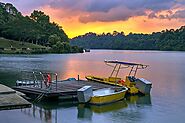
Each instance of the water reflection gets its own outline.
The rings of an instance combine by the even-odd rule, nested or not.
[[[57,116],[57,110],[53,111],[48,109],[45,109],[41,107],[39,107],[35,105],[33,105],[32,108],[28,109],[22,109],[21,112],[24,113],[24,114],[30,116],[28,117],[33,117],[34,119],[38,119],[42,121],[45,121],[47,123],[52,123],[52,119],[53,119],[57,120],[55,116]]]
[[[83,104],[79,104],[77,110],[78,108],[78,118],[81,119],[92,120],[93,113],[97,113],[102,114],[100,113],[110,112],[118,110],[120,110],[127,107],[127,104],[125,100],[122,100],[114,103],[103,105],[97,105]]]
[[[112,69],[106,66],[103,62],[106,59],[114,59],[133,62],[136,62],[151,65],[147,69],[143,71],[139,71],[137,75],[139,77],[143,77],[148,80],[150,80],[153,84],[151,94],[151,98],[149,95],[148,97],[136,96],[127,97],[126,102],[126,107],[105,111],[110,108],[95,108],[90,106],[80,107],[79,108],[78,103],[68,102],[67,103],[63,101],[59,102],[49,102],[34,104],[37,108],[41,108],[40,113],[35,107],[36,113],[35,114],[31,113],[33,109],[30,109],[30,115],[25,115],[21,112],[17,111],[8,111],[0,112],[0,116],[1,122],[5,122],[14,123],[17,119],[20,123],[24,123],[26,122],[30,123],[34,122],[35,123],[46,122],[45,119],[47,119],[47,122],[55,122],[55,117],[57,117],[57,122],[89,122],[103,122],[110,123],[114,122],[118,123],[120,122],[135,123],[135,122],[139,123],[148,122],[152,123],[161,122],[175,122],[181,120],[182,123],[184,119],[185,105],[185,97],[184,90],[185,86],[184,82],[185,78],[184,74],[185,72],[185,52],[172,52],[150,51],[125,51],[103,50],[93,50],[89,53],[79,54],[66,54],[58,55],[60,54],[28,55],[0,55],[0,83],[2,83],[11,86],[15,85],[15,81],[20,77],[20,70],[33,70],[53,72],[57,72],[60,79],[63,79],[71,77],[75,77],[79,74],[82,79],[86,75],[96,75],[104,77],[107,77]],[[120,76],[124,76],[127,72],[126,70],[120,72]],[[43,110],[50,110],[52,113],[43,113]],[[117,105],[113,107],[118,107],[121,105]],[[14,117],[15,112],[18,114]],[[90,112],[86,114],[85,112]],[[54,113],[57,112],[57,115]],[[174,112],[176,113],[174,116]],[[36,119],[35,121],[34,116]]]
[[[38,119],[43,122],[50,123],[55,123],[63,121],[62,117],[57,113],[64,114],[60,112],[64,112],[65,116],[69,116],[74,115],[77,110],[76,119],[82,122],[86,122],[94,120],[93,117],[99,115],[100,117],[102,113],[103,115],[108,112],[109,118],[111,118],[120,121],[125,117],[130,118],[134,117],[135,119],[137,118],[141,118],[143,114],[138,110],[136,111],[133,110],[133,107],[144,106],[151,106],[151,102],[150,95],[142,96],[134,95],[136,96],[129,96],[124,100],[109,104],[100,106],[87,104],[80,104],[79,105],[77,101],[66,101],[62,100],[54,101],[43,101],[39,103],[34,103],[32,107],[33,108],[26,109],[22,109],[21,112],[32,118],[37,119]],[[72,114],[68,111],[65,110],[67,109],[71,109],[74,114]],[[114,112],[114,114],[111,113]]]
[[[78,108],[78,113],[77,117],[78,119],[82,119],[85,120],[83,119],[88,120],[92,120],[93,113],[91,109],[90,108],[85,106],[85,104],[79,104],[77,110]]]
[[[124,121],[130,123],[135,123],[142,122],[143,119],[145,119],[147,111],[146,109],[148,108],[150,109],[152,105],[151,104],[151,100],[150,95],[143,96],[139,95],[136,95],[132,96],[127,96],[126,98],[127,108],[124,109],[126,110],[118,110],[117,112],[110,114],[111,119],[114,119],[116,123],[122,123],[122,121]],[[146,110],[143,112],[142,108]]]
[[[151,101],[151,96],[149,95],[133,95],[131,96],[126,96],[126,99],[127,103],[131,104],[142,105],[151,105],[152,104]]]
[[[67,108],[76,107],[77,105],[77,101],[68,101],[60,100],[50,101],[52,100],[46,101],[47,100],[37,103],[33,103],[32,107],[28,109],[21,109],[21,112],[30,117],[35,118],[33,119],[38,119],[46,123],[56,123],[59,121],[57,120],[61,120],[62,119],[58,119],[58,111],[62,110],[62,108]],[[59,118],[61,118],[60,116]]]

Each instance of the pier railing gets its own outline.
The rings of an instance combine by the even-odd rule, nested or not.
[[[21,75],[20,77],[22,78],[18,78],[20,79],[16,81],[16,86],[22,86],[35,87],[39,88],[48,89],[48,90],[53,88],[54,86],[56,91],[57,91],[58,80],[58,76],[57,73],[47,72],[31,71],[21,71]]]

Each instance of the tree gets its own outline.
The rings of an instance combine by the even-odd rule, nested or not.
[[[34,21],[44,25],[44,24],[48,24],[50,20],[49,16],[44,14],[44,12],[35,10],[34,9],[33,14],[32,12],[30,18],[34,20]]]
[[[50,35],[48,39],[49,42],[51,46],[56,44],[57,42],[61,42],[61,38],[56,34],[52,34],[54,35]]]
[[[57,51],[64,52],[71,52],[71,46],[69,45],[69,41],[68,37],[62,28],[62,26],[60,26],[56,23],[54,22],[50,22],[50,17],[43,12],[42,11],[34,10],[31,14],[30,16],[24,16],[11,4],[7,3],[5,4],[0,2],[0,37],[2,37],[23,42],[27,42],[41,45],[45,46],[49,46],[47,45],[50,44],[51,48],[58,48]],[[59,42],[58,44],[56,43]]]

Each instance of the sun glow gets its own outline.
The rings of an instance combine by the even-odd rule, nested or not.
[[[147,34],[149,33],[161,31],[167,29],[171,29],[171,28],[175,29],[178,28],[184,24],[184,21],[180,21],[176,18],[170,19],[152,18],[148,18],[148,16],[138,16],[130,17],[129,19],[121,21],[122,20],[117,21],[105,22],[101,22],[97,21],[85,23],[80,22],[79,19],[81,15],[88,15],[88,12],[76,11],[72,11],[67,9],[59,8],[61,9],[56,9],[52,8],[49,6],[45,6],[41,8],[39,8],[51,17],[51,21],[53,21],[57,23],[62,26],[64,30],[67,34],[70,39],[79,35],[82,35],[88,32],[94,32],[98,34],[102,34],[103,32],[108,33],[108,32],[113,33],[111,32],[116,31],[120,32],[123,31],[126,35],[130,33],[130,32],[137,33],[143,33]],[[169,13],[169,11],[162,11],[158,13],[156,13],[157,16],[161,14],[166,15],[164,14]],[[147,15],[151,13],[151,11],[150,11],[145,10]],[[173,13],[177,11],[177,9],[175,9],[170,12],[174,12]]]

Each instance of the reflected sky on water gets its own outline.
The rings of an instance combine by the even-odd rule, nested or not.
[[[135,96],[127,97],[126,99],[119,102],[101,107],[86,105],[80,105],[76,102],[63,101],[63,100],[55,102],[42,102],[34,105],[29,109],[6,111],[0,111],[0,119],[2,123],[14,123],[15,121],[21,123],[46,123],[69,123],[73,122],[76,123],[85,122],[97,123],[95,122],[106,123],[146,123],[167,122],[172,123],[174,122],[183,123],[185,119],[184,117],[185,107],[185,94],[184,90],[185,86],[184,82],[185,78],[185,52],[149,51],[125,51],[117,50],[119,51],[111,50],[91,50],[91,53],[77,54],[57,54],[35,55],[0,55],[0,82],[9,86],[15,85],[15,81],[21,76],[21,71],[25,70],[30,71],[45,71],[58,73],[60,79],[66,79],[70,77],[77,77],[79,74],[81,79],[84,79],[86,75],[96,75],[105,77],[109,76],[112,69],[104,64],[103,60],[121,60],[131,62],[136,62],[150,65],[149,68],[138,72],[137,76],[145,78],[153,83],[151,95],[149,96]],[[128,70],[126,69],[120,71],[120,76],[124,76],[128,74]]]

